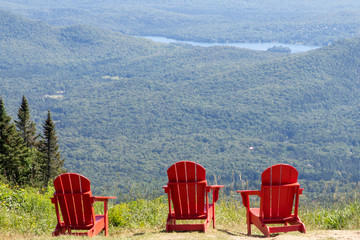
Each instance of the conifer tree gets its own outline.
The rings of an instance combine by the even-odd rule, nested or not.
[[[26,98],[23,94],[22,102],[17,115],[19,120],[15,121],[18,132],[22,137],[27,147],[29,148],[31,157],[30,160],[30,172],[28,177],[28,181],[27,183],[33,186],[38,185],[41,181],[41,162],[38,160],[41,160],[40,153],[38,152],[37,145],[38,145],[37,138],[40,136],[36,132],[36,124],[31,120],[30,115],[30,109]]]
[[[11,124],[11,117],[7,115],[3,100],[0,97],[0,156],[6,152],[6,146],[5,144],[8,137],[9,128]]]
[[[16,130],[15,124],[11,122],[11,117],[7,115],[3,100],[0,97],[0,166],[1,174],[5,176],[8,181],[17,184],[23,184],[27,181],[29,173],[29,158],[30,154],[29,150],[25,145],[20,135]]]
[[[42,165],[43,185],[46,187],[49,181],[65,171],[63,167],[64,163],[64,159],[62,159],[59,151],[58,138],[57,140],[55,125],[52,119],[50,111],[48,111],[48,115],[47,119],[43,124],[43,135],[41,135],[42,140],[40,141],[39,150],[42,155]]]
[[[5,171],[6,160],[5,158],[8,150],[8,146],[6,145],[6,141],[9,137],[9,131],[11,120],[10,116],[7,115],[3,100],[0,97],[0,168],[1,174],[5,175],[6,177],[6,169]]]
[[[15,121],[16,125],[17,128],[23,138],[25,143],[28,148],[31,148],[36,146],[36,140],[38,136],[36,134],[36,128],[35,124],[30,118],[30,111],[27,100],[25,96],[22,97],[22,102],[17,115],[19,120]]]

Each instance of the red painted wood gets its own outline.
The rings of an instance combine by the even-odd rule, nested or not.
[[[197,185],[197,204],[198,214],[203,214],[205,211],[205,198],[207,182],[206,181],[206,170],[202,166],[197,164],[196,167],[196,179],[198,184]]]
[[[83,207],[82,196],[80,195],[73,195],[74,209],[75,209],[74,213],[76,222],[76,225],[83,225],[85,220],[84,219]],[[70,180],[72,191],[72,193],[81,193],[81,189],[80,176],[72,175],[70,175]]]
[[[206,172],[205,167],[204,169],[201,165],[197,164],[196,165],[196,179],[198,182],[203,181],[207,180],[206,179]]]
[[[189,216],[188,197],[187,184],[178,184],[178,188],[179,190],[178,192],[180,200],[181,215],[185,216]],[[187,177],[186,166],[186,162],[178,162],[180,163],[176,163],[177,178],[177,182],[180,183],[187,183]]]
[[[169,184],[169,186],[171,194],[171,199],[172,201],[175,214],[175,215],[180,216],[182,215],[181,200],[180,202],[179,185],[177,184]]]
[[[174,212],[172,212],[171,204],[169,199],[169,214],[167,224],[167,231],[176,230],[176,231],[187,230],[191,230],[198,227],[194,225],[185,224],[181,225],[176,225],[176,219],[206,219],[201,228],[205,231],[210,222],[211,219],[215,219],[209,208],[213,209],[213,205],[209,205],[206,198],[207,194],[206,171],[202,166],[191,161],[182,161],[176,163],[169,167],[167,171],[169,181],[167,185],[164,189],[172,203],[173,204]],[[216,202],[218,196],[218,192],[222,185],[212,187],[216,199],[214,203]]]
[[[197,187],[196,180],[196,164],[193,162],[186,162],[186,166],[187,184],[188,201],[189,207],[189,215],[195,216],[197,213],[197,206],[198,208],[196,201],[197,194],[196,191]]]
[[[276,165],[272,166],[265,170],[262,175],[262,185],[267,187],[263,191],[263,218],[283,218],[291,215],[291,212],[294,201],[294,188],[282,187],[276,187],[284,184],[288,184],[297,182],[298,173],[296,169],[289,165],[281,164]]]
[[[299,194],[303,193],[298,182],[297,184],[298,175],[298,171],[292,166],[284,164],[277,164],[266,169],[261,175],[262,181],[260,194],[256,191],[236,191],[241,193],[243,200],[243,205],[247,208],[248,233],[250,236],[251,232],[250,224],[254,224],[263,232],[265,236],[269,236],[271,232],[288,231],[295,231],[305,232],[305,226],[300,220],[297,215],[298,203]],[[260,195],[260,208],[250,208],[249,197],[251,195]],[[291,224],[288,226],[263,228],[266,223],[278,223]],[[293,209],[294,204],[295,205],[294,212]]]
[[[169,182],[168,186],[170,189],[171,196],[171,200],[172,200],[175,213],[175,215],[180,215],[181,217],[182,213],[181,202],[178,183],[178,173],[177,166],[178,165],[174,164],[167,170]]]
[[[175,164],[173,165],[167,170],[167,174],[168,176],[169,182],[177,182],[177,175],[176,170],[176,166]]]
[[[205,195],[206,191],[207,182],[203,180],[204,181],[199,182],[196,184],[197,192],[196,198],[197,206],[196,204],[197,209],[197,213],[200,214],[201,214],[205,213],[205,209],[206,199]]]
[[[187,161],[185,162],[186,168],[186,176],[187,182],[195,182],[199,180],[197,180],[196,171],[196,166],[197,164],[193,162]]]
[[[71,233],[71,230],[88,230],[87,232],[77,233],[73,233],[76,235],[84,235],[93,236],[105,229],[105,235],[108,235],[107,204],[108,200],[115,197],[92,197],[90,186],[90,182],[88,179],[81,175],[73,173],[65,173],[57,177],[54,181],[55,192],[51,202],[55,204],[58,224],[53,234],[55,236],[60,234]],[[95,215],[93,207],[93,203],[95,200],[100,201],[104,201],[104,215]],[[60,210],[59,212],[58,206]]]
[[[298,171],[293,167],[289,165],[283,164],[278,164],[272,166],[268,168],[262,173],[261,177],[262,181],[262,185],[268,185],[272,182],[273,185],[284,184],[296,183],[298,178]],[[282,176],[280,178],[280,174],[281,172]],[[280,179],[282,179],[281,181],[280,183]],[[273,172],[274,174],[271,173]]]

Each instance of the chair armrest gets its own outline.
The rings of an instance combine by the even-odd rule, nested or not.
[[[257,190],[242,190],[240,191],[236,191],[237,193],[241,193],[243,205],[249,210],[250,208],[249,196],[253,195],[257,196],[261,196],[261,191]]]
[[[224,187],[224,185],[213,185],[205,187],[209,190],[207,191],[214,190],[219,190],[219,189]]]
[[[165,193],[169,193],[170,189],[166,184],[165,186],[161,187],[164,189]]]
[[[104,202],[109,200],[110,199],[116,199],[116,197],[112,197],[98,196],[94,196],[93,199],[95,201],[103,201]]]
[[[218,200],[219,192],[220,188],[224,187],[224,185],[213,185],[209,186],[206,186],[206,192],[214,191],[213,192],[213,203],[214,203]]]
[[[235,192],[240,193],[242,194],[240,195],[249,195],[247,196],[254,195],[259,196],[261,195],[261,191],[259,190],[239,190]]]
[[[262,185],[263,188],[277,188],[292,187],[300,187],[300,184],[298,183],[291,183],[289,184],[273,185]]]

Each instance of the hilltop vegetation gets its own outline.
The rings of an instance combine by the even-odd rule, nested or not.
[[[228,0],[224,1],[212,0],[205,1],[199,0],[190,0],[186,1],[176,0],[167,1],[151,0],[144,1],[138,0],[76,1],[59,1],[51,0],[46,2],[39,0],[28,1],[12,0],[0,0],[0,8],[20,13],[32,18],[48,22],[53,25],[64,26],[78,24],[86,24],[101,27],[131,35],[152,36],[161,36],[173,38],[180,40],[188,40],[204,42],[270,42],[297,43],[319,45],[326,45],[340,39],[359,36],[360,30],[359,18],[360,14],[360,6],[357,0],[340,1],[336,0],[320,0],[316,1],[304,0],[300,2],[288,0],[257,1],[237,0]]]
[[[359,99],[360,40],[356,38],[337,42],[329,46],[302,54],[286,55],[277,53],[253,51],[228,47],[203,48],[180,44],[159,44],[143,39],[85,26],[55,27],[0,11],[0,32],[0,80],[2,84],[0,91],[9,112],[14,117],[22,95],[27,95],[34,121],[39,123],[49,109],[56,124],[60,147],[66,160],[64,168],[83,174],[91,179],[96,193],[105,193],[119,196],[121,200],[131,199],[134,195],[142,197],[158,195],[166,179],[166,169],[173,163],[180,160],[191,160],[200,163],[207,169],[209,182],[228,185],[225,191],[229,195],[234,189],[258,187],[261,172],[271,164],[282,162],[291,164],[299,170],[301,182],[306,189],[306,196],[312,198],[344,192],[341,197],[355,187],[360,179],[359,164]]]
[[[227,199],[221,199],[218,203],[216,209],[216,230],[210,228],[208,233],[164,233],[168,208],[166,199],[162,197],[148,200],[141,199],[134,201],[116,204],[110,203],[109,212],[110,239],[128,238],[141,239],[154,238],[154,234],[159,239],[171,239],[175,238],[188,239],[194,235],[201,239],[212,237],[219,239],[226,239],[230,237],[243,238],[246,232],[246,212],[239,202],[231,198]],[[0,181],[0,212],[0,238],[9,239],[49,239],[57,223],[54,205],[49,200],[55,190],[51,187],[40,190],[28,187],[24,188],[12,187]],[[312,204],[299,207],[299,214],[307,229],[307,234],[300,235],[308,238],[316,235],[316,239],[322,239],[316,230],[354,230],[359,229],[360,211],[360,205],[357,198],[350,201],[341,201],[326,207]],[[345,235],[344,239],[356,239],[354,234],[359,232],[341,231],[335,235],[337,240]],[[95,203],[95,213],[101,213],[104,206],[100,203]],[[296,233],[283,233],[289,238],[297,237]],[[253,235],[262,236],[260,232],[253,227]],[[75,239],[68,236],[59,239]],[[96,238],[102,238],[102,233]],[[281,235],[276,237],[281,239]]]
[[[43,129],[42,134],[37,134],[35,124],[30,117],[30,111],[28,106],[27,99],[23,96],[21,105],[18,111],[17,118],[13,121],[7,113],[4,103],[0,96],[0,179],[12,185],[18,185],[22,186],[29,185],[38,187],[43,186],[47,187],[49,182],[57,176],[65,171],[63,167],[64,162],[58,150],[59,149],[54,122],[52,120],[50,110],[48,113],[48,117],[42,125]]]

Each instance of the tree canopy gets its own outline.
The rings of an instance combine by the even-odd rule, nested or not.
[[[55,27],[9,14],[4,12],[2,17],[14,19],[7,25],[3,23],[0,39],[2,47],[0,53],[1,82],[0,95],[6,100],[10,115],[15,116],[22,96],[26,95],[32,107],[33,122],[40,123],[49,110],[58,131],[61,154],[67,159],[64,163],[66,169],[86,175],[91,179],[96,193],[116,191],[115,195],[132,193],[136,188],[145,189],[140,192],[145,196],[155,189],[159,192],[166,179],[166,169],[178,160],[192,160],[207,168],[209,181],[225,184],[228,193],[233,189],[243,187],[254,188],[258,186],[260,173],[273,163],[289,163],[299,170],[302,183],[309,192],[308,196],[315,197],[322,193],[347,192],[355,186],[360,179],[359,164],[359,92],[360,40],[356,38],[336,42],[332,45],[304,53],[290,55],[266,51],[262,52],[228,47],[216,47],[204,48],[181,44],[162,44],[109,31],[105,31],[87,26]],[[35,39],[26,37],[40,30],[46,34],[37,34]],[[6,32],[12,25],[17,26],[11,34]]]

